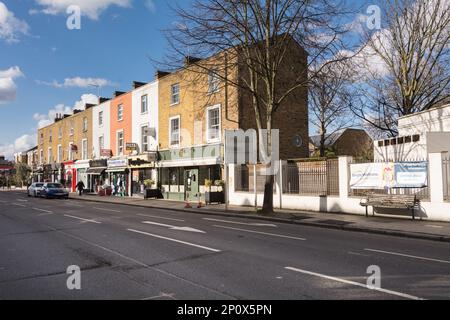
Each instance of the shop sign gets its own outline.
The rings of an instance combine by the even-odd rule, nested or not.
[[[92,160],[89,162],[89,166],[92,168],[103,167],[107,167],[107,160],[103,159],[98,159],[100,160]]]
[[[126,167],[127,165],[127,159],[109,159],[107,162],[107,167],[111,168],[116,167]]]
[[[126,150],[129,151],[133,151],[138,150],[138,144],[136,143],[126,143]]]

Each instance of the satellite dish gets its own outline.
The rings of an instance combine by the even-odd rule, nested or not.
[[[303,141],[301,136],[297,134],[297,135],[294,136],[292,141],[293,145],[299,148],[300,147],[303,145]]]

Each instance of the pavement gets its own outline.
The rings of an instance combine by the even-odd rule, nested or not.
[[[115,199],[101,203],[74,198],[69,200],[30,198],[22,191],[0,192],[0,299],[68,299],[197,300],[210,299],[231,300],[254,299],[259,300],[368,299],[373,300],[450,299],[450,244],[446,242],[316,227],[236,213],[232,216],[225,216],[218,208],[215,216],[211,208],[204,212],[176,210],[180,203],[162,202],[164,208],[129,205]],[[80,268],[80,290],[69,290],[67,283],[72,284],[72,275],[67,273],[69,265]]]
[[[122,204],[141,207],[164,209],[204,214],[235,217],[244,217],[250,219],[261,219],[269,221],[290,223],[351,231],[384,234],[395,236],[450,242],[450,223],[430,221],[417,219],[413,221],[410,216],[401,217],[399,216],[379,215],[366,217],[359,215],[336,213],[312,212],[288,210],[281,210],[275,209],[274,214],[268,215],[257,214],[255,207],[231,206],[225,211],[225,205],[221,204],[213,204],[197,208],[198,203],[191,203],[192,209],[186,209],[184,202],[164,200],[147,199],[128,197],[101,197],[97,195],[87,195],[79,196],[76,194],[71,194],[71,198],[80,200],[107,203]]]

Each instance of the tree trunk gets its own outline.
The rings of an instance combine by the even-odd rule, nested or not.
[[[265,173],[266,175],[264,189],[263,207],[262,208],[261,213],[266,214],[270,214],[274,212],[273,207],[273,191],[274,177],[271,173],[270,168],[272,161],[271,156],[272,158],[272,137],[271,133],[272,125],[272,119],[271,115],[267,115],[267,135],[266,137],[267,141],[267,145],[265,153],[271,159],[270,163],[266,164],[266,169],[268,169]],[[261,142],[260,147],[263,147]]]

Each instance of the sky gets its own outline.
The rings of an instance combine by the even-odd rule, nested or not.
[[[167,46],[161,31],[177,21],[170,9],[170,5],[174,5],[177,0],[0,0],[0,154],[10,158],[15,152],[24,151],[36,145],[36,133],[38,127],[50,123],[56,113],[65,113],[92,101],[96,95],[110,97],[115,90],[124,91],[130,90],[132,81],[151,81],[154,77],[154,66],[149,58],[158,59],[162,57]],[[81,28],[70,30],[67,26],[67,20],[72,16],[65,11],[72,4],[78,4],[81,9]],[[189,1],[179,0],[182,5],[186,5]]]

